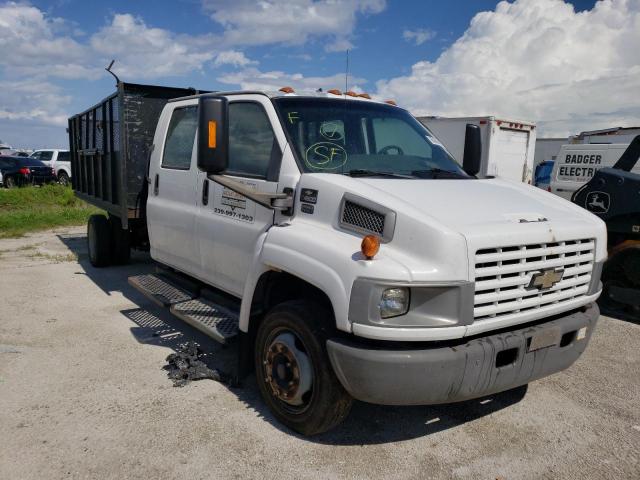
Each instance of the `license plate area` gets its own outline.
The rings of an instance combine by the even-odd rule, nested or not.
[[[528,352],[530,352],[557,345],[559,344],[561,337],[561,332],[560,327],[550,327],[535,333],[530,339],[528,346]]]

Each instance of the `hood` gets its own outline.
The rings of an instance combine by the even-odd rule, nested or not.
[[[497,179],[464,180],[460,179],[417,179],[355,178],[334,174],[303,174],[299,187],[317,190],[317,202],[313,215],[298,215],[300,221],[331,225],[336,229],[340,229],[338,220],[341,200],[346,192],[363,198],[396,212],[395,232],[385,251],[412,271],[416,270],[418,263],[423,262],[425,277],[434,278],[434,270],[451,273],[458,260],[451,256],[452,251],[465,252],[467,273],[472,269],[475,252],[481,249],[520,245],[543,244],[582,239],[596,239],[596,260],[606,259],[606,228],[601,220],[587,211],[557,196],[529,185]]]
[[[571,203],[554,195],[531,186],[497,179],[475,180],[411,180],[366,178],[357,180],[377,191],[376,198],[390,197],[387,206],[393,208],[392,204],[398,208],[400,204],[404,204],[404,209],[419,210],[420,214],[429,216],[448,228],[466,235],[477,233],[479,229],[483,230],[500,226],[519,225],[532,223],[563,224],[570,222],[593,222],[594,216]]]

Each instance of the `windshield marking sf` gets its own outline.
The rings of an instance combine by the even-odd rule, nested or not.
[[[338,144],[327,142],[319,142],[310,146],[305,153],[305,162],[311,169],[320,170],[334,170],[342,167],[347,161],[347,154],[344,148]]]

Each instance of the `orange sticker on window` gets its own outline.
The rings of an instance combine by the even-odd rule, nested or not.
[[[216,147],[216,122],[214,121],[209,121],[208,124],[208,144],[209,148],[215,149]]]

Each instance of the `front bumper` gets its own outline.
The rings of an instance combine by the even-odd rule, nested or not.
[[[346,390],[356,399],[376,404],[395,405],[422,405],[457,402],[492,394],[511,389],[568,368],[585,350],[599,316],[599,309],[593,302],[582,309],[557,316],[547,322],[491,335],[479,336],[462,343],[442,346],[436,342],[432,348],[412,349],[389,349],[361,345],[342,339],[334,339],[327,342],[328,353],[336,375]],[[559,328],[561,341],[555,345],[528,352],[533,335]],[[581,339],[577,333],[586,326],[586,335]]]

